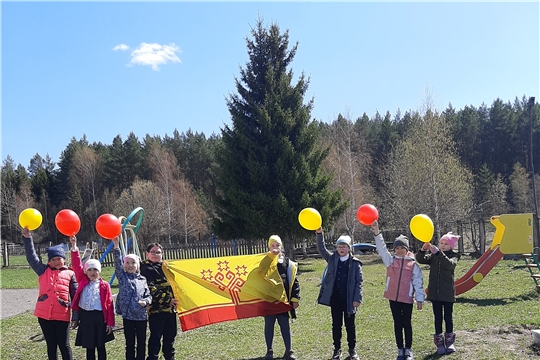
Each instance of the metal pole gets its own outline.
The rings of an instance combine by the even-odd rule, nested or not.
[[[529,97],[528,107],[530,120],[530,154],[531,168],[532,178],[533,196],[533,200],[535,208],[535,215],[533,227],[533,241],[534,247],[539,247],[539,225],[538,227],[539,220],[538,203],[536,191],[535,178],[533,151],[533,107],[535,103],[535,97]]]

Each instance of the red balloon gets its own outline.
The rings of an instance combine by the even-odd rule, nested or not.
[[[364,225],[369,226],[374,222],[372,221],[378,220],[378,211],[375,206],[374,206],[370,204],[365,204],[361,206],[360,206],[358,210],[356,215],[359,222]]]
[[[78,216],[74,211],[67,209],[63,209],[56,214],[55,220],[55,224],[59,232],[66,236],[75,236],[79,232],[81,225],[80,220]]]
[[[96,230],[100,236],[106,239],[111,240],[115,238],[120,235],[121,231],[121,223],[119,219],[115,216],[111,214],[103,214],[97,219],[96,224]]]

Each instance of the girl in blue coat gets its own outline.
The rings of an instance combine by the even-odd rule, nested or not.
[[[318,251],[323,258],[327,261],[327,272],[322,282],[320,291],[317,302],[324,305],[330,306],[332,319],[332,332],[334,349],[332,359],[337,360],[341,359],[342,352],[341,348],[342,326],[344,321],[347,335],[348,348],[350,360],[358,360],[359,357],[355,349],[356,345],[355,318],[356,311],[362,300],[362,263],[358,259],[354,257],[351,251],[351,238],[346,235],[340,236],[336,242],[337,251],[333,252],[328,251],[325,246],[322,228],[316,230],[317,245]]]
[[[126,341],[125,356],[126,360],[145,360],[147,320],[147,307],[151,304],[152,300],[145,276],[140,275],[140,261],[139,257],[133,254],[126,255],[122,261],[119,246],[119,238],[113,239],[115,272],[119,285],[119,291],[116,302],[116,310],[117,314],[122,316],[125,340]]]

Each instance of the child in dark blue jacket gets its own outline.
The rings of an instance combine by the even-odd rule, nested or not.
[[[328,251],[325,246],[322,228],[316,230],[317,245],[318,251],[327,262],[327,271],[321,286],[317,302],[331,307],[333,341],[334,345],[333,360],[340,360],[342,353],[341,348],[342,326],[344,321],[347,335],[348,348],[350,360],[358,360],[359,357],[355,349],[356,345],[355,317],[356,311],[362,300],[362,263],[358,259],[354,257],[351,251],[351,238],[346,235],[340,236],[336,242],[337,251],[333,252]]]

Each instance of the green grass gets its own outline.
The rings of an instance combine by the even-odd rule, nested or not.
[[[537,359],[540,354],[539,349],[532,344],[531,329],[540,328],[540,307],[539,296],[523,262],[502,260],[479,285],[459,297],[454,307],[454,324],[457,335],[456,345],[458,352],[442,359]],[[176,341],[177,359],[261,360],[265,352],[262,317],[215,324],[179,334]],[[364,276],[364,299],[356,318],[358,349],[361,359],[395,359],[396,353],[394,342],[393,325],[388,303],[383,297],[385,270],[378,256],[362,256]],[[324,260],[300,260],[301,304],[298,310],[298,318],[291,326],[293,333],[293,346],[300,359],[321,360],[330,358],[332,346],[330,308],[316,304],[321,274],[325,265]],[[41,358],[45,357],[45,345],[36,319],[28,312],[1,322],[1,359],[7,360]],[[414,310],[413,314],[414,346],[415,359],[438,359],[432,340],[433,328],[433,316],[429,301],[421,311]],[[106,345],[109,359],[124,359],[124,342],[122,330],[118,329],[115,333],[116,339]],[[475,260],[461,260],[455,272],[458,278],[474,264]],[[277,324],[274,342],[275,355],[281,355],[284,349]],[[85,359],[84,349],[73,346],[74,359]],[[108,272],[112,268],[104,268],[104,278],[110,279]],[[71,332],[72,344],[74,344],[75,332]],[[117,325],[121,326],[121,318],[117,316]],[[426,280],[428,268],[423,267]],[[345,348],[345,333],[343,343]]]

